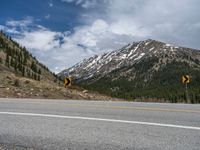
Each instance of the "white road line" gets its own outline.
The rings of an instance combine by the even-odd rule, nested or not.
[[[146,122],[133,121],[121,120],[111,119],[95,118],[86,117],[72,116],[55,115],[48,114],[44,114],[28,113],[11,112],[0,112],[0,115],[10,115],[27,116],[32,116],[43,117],[60,118],[71,119],[88,120],[98,121],[111,122],[123,123],[134,124],[146,125],[155,126],[165,127],[176,128],[187,129],[196,130],[200,130],[200,127],[187,126],[181,125],[165,124],[158,123]]]

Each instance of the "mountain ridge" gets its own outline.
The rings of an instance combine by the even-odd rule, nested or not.
[[[172,101],[185,101],[184,87],[180,80],[181,75],[187,74],[191,76],[193,81],[190,85],[191,85],[192,98],[194,94],[197,98],[193,99],[200,99],[198,94],[199,90],[199,86],[197,86],[198,82],[200,84],[199,80],[200,66],[200,51],[193,49],[182,47],[173,46],[165,43],[154,40],[149,39],[144,41],[134,42],[125,46],[120,49],[103,54],[94,56],[84,60],[69,69],[65,70],[58,74],[61,77],[67,76],[71,76],[76,79],[76,83],[82,86],[91,90],[96,90],[100,92],[105,93],[112,96],[117,97],[128,99],[147,98],[164,99]],[[153,91],[159,95],[159,90],[152,89],[153,85],[155,89],[163,88],[162,94],[159,96],[154,96]],[[128,84],[133,84],[132,88]],[[163,85],[167,85],[164,90]],[[177,94],[173,90],[177,89]],[[122,86],[125,82],[127,85]],[[163,94],[167,91],[167,95]],[[173,91],[171,93],[172,97],[169,91]],[[150,94],[147,93],[151,90]],[[138,93],[144,93],[143,95]],[[102,83],[106,85],[100,84]]]

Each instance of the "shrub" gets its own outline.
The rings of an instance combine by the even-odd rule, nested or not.
[[[14,85],[17,87],[20,87],[21,86],[20,81],[21,80],[17,79],[14,81]]]

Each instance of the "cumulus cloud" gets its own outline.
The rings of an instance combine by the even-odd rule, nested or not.
[[[49,49],[57,47],[58,44],[59,46],[59,40],[56,39],[59,34],[60,33],[55,32],[45,29],[38,29],[38,30],[30,32],[28,31],[23,32],[21,35],[21,37],[16,38],[16,40],[24,45],[29,49],[36,49],[42,51],[48,51]]]
[[[122,33],[126,34],[139,35],[145,38],[151,38],[180,45],[187,46],[195,48],[200,48],[200,45],[198,41],[199,37],[198,36],[200,32],[199,28],[195,28],[195,24],[198,26],[200,15],[198,12],[200,4],[200,1],[196,0],[181,0],[181,2],[172,0],[162,0],[164,1],[156,0],[128,0],[124,1],[116,0],[111,0],[107,8],[107,14],[109,19],[113,24],[113,31],[115,32]]]
[[[118,48],[123,45],[128,44],[126,43],[132,41],[134,37],[129,35],[121,34],[117,34],[113,32],[112,31],[112,26],[107,23],[106,21],[100,19],[96,20],[90,25],[74,28],[75,33],[69,38],[71,39],[76,43],[78,43],[93,51],[95,53],[100,53]]]

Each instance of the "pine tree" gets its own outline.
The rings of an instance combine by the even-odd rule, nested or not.
[[[26,67],[22,66],[22,75],[25,76],[25,68]]]
[[[31,70],[27,69],[27,75],[30,79],[31,76],[30,71]]]
[[[37,80],[37,75],[38,74],[34,73],[34,78],[33,79]]]
[[[10,67],[10,63],[9,56],[7,53],[6,58],[6,64],[4,64],[8,67]]]
[[[38,72],[39,75],[41,75],[41,69],[39,69]]]
[[[35,72],[37,72],[37,67],[34,61],[33,63],[32,61],[31,65],[31,69]]]
[[[10,64],[13,68],[14,66],[14,59],[12,57],[11,60]]]
[[[37,80],[40,81],[40,76],[39,74]]]

